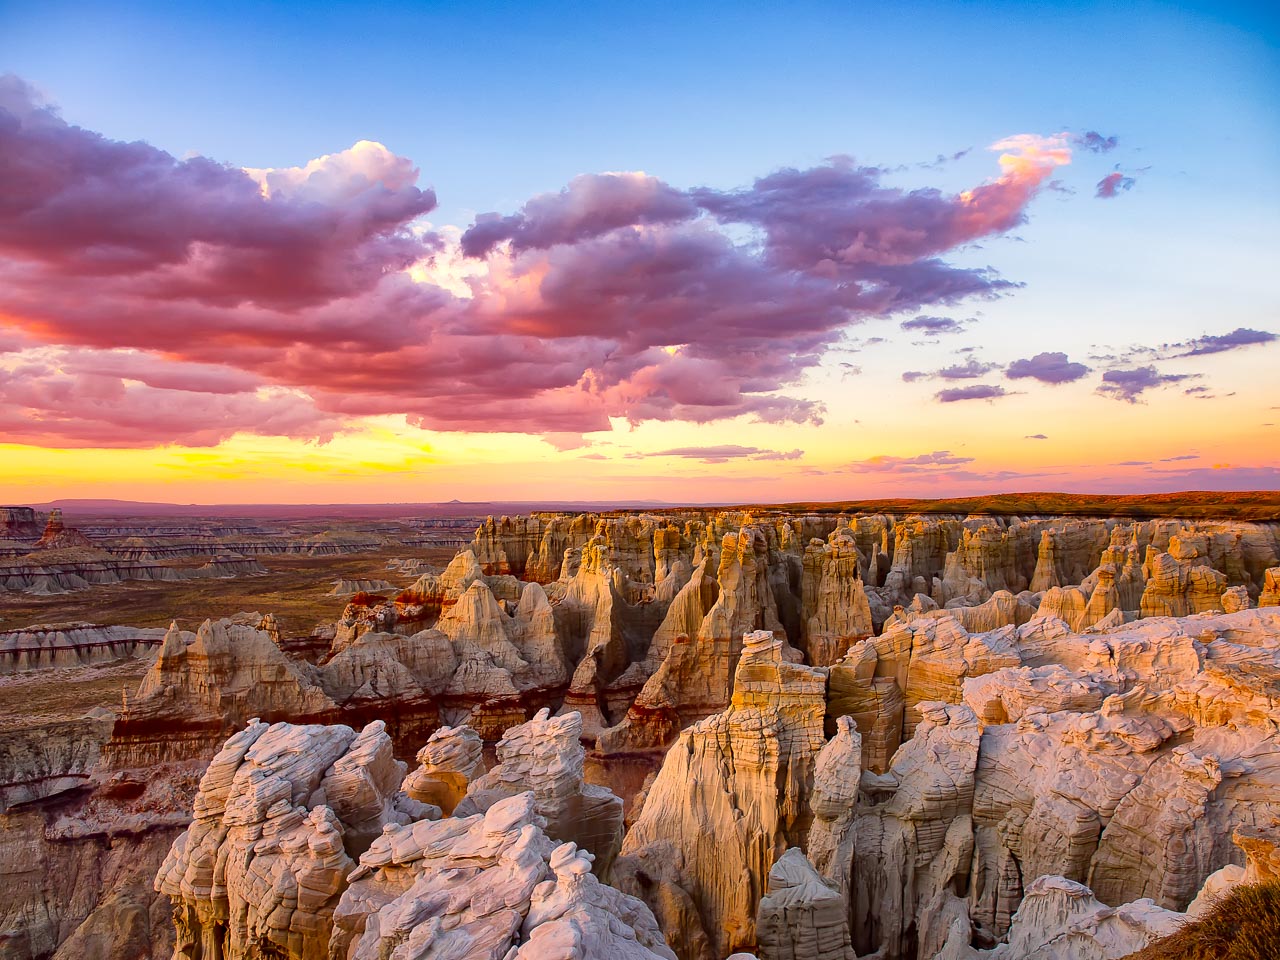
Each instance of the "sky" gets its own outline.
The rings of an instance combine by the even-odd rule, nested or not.
[[[704,4],[22,4],[0,0],[0,502],[89,497],[219,503],[552,499],[758,502],[1054,490],[1103,493],[1280,488],[1280,166],[1280,29],[1265,5],[960,3]]]

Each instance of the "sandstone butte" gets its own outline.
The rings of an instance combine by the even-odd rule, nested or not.
[[[0,733],[0,957],[216,960],[406,960],[410,958],[768,960],[1119,960],[1176,931],[1232,888],[1280,878],[1280,523],[1246,521],[687,511],[655,515],[539,515],[487,520],[453,560],[391,597],[374,596],[385,580],[337,581],[333,593],[352,597],[316,658],[287,652],[271,614],[207,621],[193,631],[81,626],[0,634],[6,673],[85,669],[92,651],[151,658],[143,681],[114,709]],[[85,549],[50,523],[48,552]]]

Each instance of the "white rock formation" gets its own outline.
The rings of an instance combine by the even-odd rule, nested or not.
[[[605,879],[622,841],[623,802],[608,789],[583,781],[585,751],[581,742],[582,718],[576,711],[552,719],[544,708],[532,720],[508,730],[497,746],[498,763],[485,774],[469,782],[465,795],[453,811],[459,817],[482,813],[503,799],[532,790],[538,814],[545,820],[547,833],[556,840],[573,841],[596,856],[598,871]]]

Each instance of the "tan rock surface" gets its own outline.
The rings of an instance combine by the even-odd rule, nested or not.
[[[766,630],[746,635],[730,708],[688,727],[670,750],[647,797],[640,816],[625,838],[619,868],[621,888],[647,900],[665,924],[664,905],[692,900],[714,954],[723,955],[754,943],[756,908],[766,886],[769,871],[780,852],[803,841],[811,818],[807,804],[817,755],[823,744],[822,727],[825,699],[825,671],[788,662],[783,643]],[[670,850],[682,865],[678,892],[633,886],[628,878],[639,876],[631,860],[648,850]]]
[[[583,781],[585,751],[581,743],[582,717],[575,712],[552,718],[545,708],[528,722],[507,730],[497,747],[498,763],[483,775],[469,782],[466,793],[453,812],[460,818],[484,812],[500,800],[528,791],[533,793],[537,812],[545,821],[548,835],[558,840],[574,842],[595,856],[599,873],[606,879],[622,840],[623,802],[608,789]]]

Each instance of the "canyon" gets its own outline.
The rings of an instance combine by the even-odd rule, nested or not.
[[[1177,930],[1224,892],[1277,874],[1280,820],[1280,522],[1195,503],[1193,515],[1130,516],[1127,509],[1048,512],[748,508],[536,513],[478,518],[460,547],[407,521],[329,523],[138,518],[68,523],[10,507],[0,513],[13,554],[0,577],[0,823],[0,958],[327,958],[402,957],[961,960],[1071,957],[1118,960]],[[134,566],[187,564],[178,591],[224,554],[180,551],[214,540],[271,545],[238,551],[226,578],[239,609],[173,606],[167,625],[107,605]],[[312,600],[303,611],[262,602],[271,564],[306,557]],[[98,614],[90,620],[15,619],[19,602]]]

